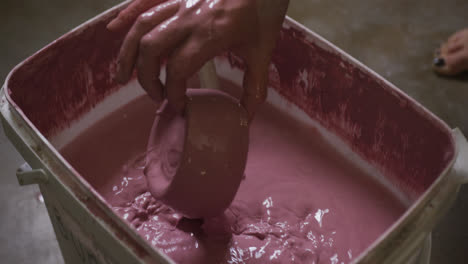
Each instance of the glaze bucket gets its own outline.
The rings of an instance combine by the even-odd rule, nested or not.
[[[466,140],[458,130],[452,130],[444,123],[394,86],[335,46],[287,17],[284,24],[270,70],[268,101],[286,112],[295,120],[313,125],[339,150],[359,166],[369,171],[407,205],[407,211],[362,253],[354,259],[352,263],[428,263],[430,251],[430,232],[455,199],[460,185],[468,181],[468,149]],[[67,263],[172,263],[164,254],[153,248],[107,206],[103,200],[60,154],[58,150],[100,119],[143,93],[135,80],[122,87],[113,82],[111,74],[124,33],[111,33],[106,30],[105,25],[127,3],[123,3],[76,28],[21,63],[9,74],[0,95],[0,107],[3,125],[6,134],[27,162],[16,172],[20,185],[39,184],[64,258]],[[240,84],[243,76],[243,64],[235,55],[227,53],[214,59],[218,76]]]

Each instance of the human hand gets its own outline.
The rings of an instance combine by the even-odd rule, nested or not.
[[[185,106],[185,95],[187,79],[197,72],[205,63],[222,52],[228,50],[233,51],[243,59],[247,67],[243,82],[243,91],[241,102],[246,109],[251,119],[259,105],[265,100],[268,80],[268,68],[272,52],[288,6],[289,0],[135,0],[112,21],[108,25],[108,29],[115,31],[130,28],[123,43],[119,54],[116,80],[121,83],[125,83],[130,79],[134,69],[136,69],[139,83],[155,101],[160,101],[167,98],[171,106],[178,112],[182,112]],[[163,59],[167,59],[167,75],[165,88],[159,79],[159,73]]]
[[[468,71],[468,28],[457,32],[450,37],[449,37],[448,41],[442,44],[439,51],[434,60],[434,67],[435,71],[441,74],[446,75],[455,75],[464,71]]]

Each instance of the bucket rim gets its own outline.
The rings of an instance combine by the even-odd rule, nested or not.
[[[387,250],[391,248],[407,246],[414,242],[404,232],[405,236],[401,237],[407,224],[422,221],[423,213],[426,205],[441,195],[442,186],[450,183],[450,171],[458,155],[458,150],[450,128],[446,123],[418,102],[399,89],[393,84],[365,65],[341,49],[308,28],[288,16],[284,20],[284,27],[291,27],[305,33],[305,37],[327,51],[337,55],[343,59],[364,72],[382,84],[383,89],[388,89],[397,96],[405,98],[419,114],[428,118],[442,130],[450,135],[450,145],[454,150],[454,154],[443,170],[432,183],[391,226],[386,229],[377,239],[354,259],[351,263],[372,263],[376,261],[386,262],[392,256],[401,253]],[[174,263],[164,253],[151,246],[138,235],[135,229],[131,227],[113,212],[101,196],[81,177],[77,177],[78,173],[52,145],[25,115],[10,96],[9,83],[12,76],[27,62],[34,59],[41,53],[53,47],[56,42],[80,33],[85,28],[93,25],[97,22],[112,17],[132,1],[128,0],[109,9],[76,27],[56,40],[47,45],[15,66],[8,74],[3,85],[0,103],[1,114],[5,117],[8,113],[6,111],[12,112],[17,117],[21,118],[17,121],[28,129],[17,132],[33,138],[45,149],[54,155],[59,159],[48,162],[56,162],[67,169],[67,175],[63,175],[79,185],[80,194],[76,189],[72,189],[74,196],[84,195],[93,198],[88,202],[95,202],[124,232],[132,237],[141,246],[154,257],[165,257],[168,263]],[[414,235],[426,233],[428,227],[421,227]],[[54,166],[47,164],[49,170],[54,172]],[[454,184],[450,189],[454,190],[461,184]],[[435,204],[434,211],[437,206],[441,207],[445,204]],[[390,239],[398,239],[397,245]],[[69,184],[62,181],[65,186]],[[61,181],[60,177],[56,178]]]

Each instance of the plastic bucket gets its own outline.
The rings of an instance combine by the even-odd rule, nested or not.
[[[338,150],[343,152],[359,166],[371,172],[409,207],[407,211],[367,249],[354,259],[352,263],[428,263],[430,251],[430,233],[439,218],[443,216],[455,199],[460,185],[468,181],[468,143],[458,130],[451,130],[447,125],[381,77],[324,39],[288,18],[285,22],[271,66],[268,101],[282,109],[293,118],[316,126]],[[110,33],[104,27],[127,2],[83,24],[38,52],[17,66],[9,75],[1,92],[0,107],[5,132],[29,165],[22,165],[17,174],[20,185],[39,183],[64,258],[67,263],[172,263],[164,254],[153,248],[107,206],[100,195],[81,177],[60,154],[58,150],[104,116],[143,93],[135,80],[122,88],[112,81],[112,71],[124,33]],[[233,54],[227,53],[214,59],[217,75],[240,84],[243,76],[243,63]]]

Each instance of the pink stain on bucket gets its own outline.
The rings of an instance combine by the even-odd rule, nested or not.
[[[360,156],[374,166],[412,201],[420,196],[443,171],[454,156],[453,143],[447,128],[436,118],[420,108],[414,102],[387,83],[375,77],[328,48],[323,48],[292,26],[283,30],[274,55],[270,76],[270,85],[291,104],[300,108],[311,118],[342,139]],[[254,199],[255,206],[244,208],[242,202],[231,212],[234,216],[203,222],[184,221],[178,214],[147,196],[146,187],[138,166],[125,166],[130,159],[137,157],[147,143],[129,134],[122,137],[129,149],[111,164],[100,164],[96,162],[100,156],[119,148],[100,149],[89,157],[64,150],[64,154],[78,171],[105,197],[113,197],[114,209],[145,237],[146,221],[153,221],[159,231],[180,231],[182,236],[189,234],[193,239],[184,240],[182,247],[207,249],[214,245],[216,252],[229,252],[236,256],[258,256],[279,257],[275,250],[262,255],[272,243],[259,230],[266,230],[278,238],[282,235],[274,230],[287,230],[295,233],[295,229],[271,229],[281,226],[283,222],[267,222],[269,214],[274,221],[276,215],[287,215],[289,210],[274,211],[285,197],[262,196],[265,186],[252,184],[260,197]],[[112,80],[111,71],[123,34],[111,34],[104,28],[108,21],[104,19],[88,25],[58,40],[30,58],[12,73],[6,85],[10,100],[44,136],[50,139],[119,88]],[[352,213],[344,217],[331,206],[318,205],[313,208],[306,207],[311,216],[299,214],[298,226],[314,224],[310,241],[327,241],[331,236],[331,226],[338,226],[329,219],[354,218]],[[395,218],[382,216],[386,219],[379,219],[380,228],[351,228],[370,236],[362,238],[363,244],[346,253],[346,246],[341,247],[337,256],[322,245],[321,253],[328,254],[330,262],[354,257],[392,222]],[[235,244],[215,243],[203,234],[212,234],[216,241],[226,241],[230,234],[242,234],[242,229],[264,243],[259,247],[252,245],[252,249],[239,251]],[[143,109],[133,106],[137,113],[147,113],[140,121],[149,120],[147,124],[132,123],[130,127],[141,130],[140,138],[148,138],[144,133],[154,118],[151,105],[147,102]],[[286,193],[311,194],[316,185],[303,184]],[[107,223],[112,224],[101,208],[89,203],[89,208]],[[230,61],[233,67],[243,68],[234,54],[228,54],[219,61]],[[238,222],[234,221],[239,212],[247,212],[255,218]],[[156,241],[154,245],[160,248],[167,246],[166,253],[178,257],[169,244],[161,245]],[[295,140],[297,131],[282,131],[284,138]],[[298,240],[284,241],[298,248],[303,248]],[[250,225],[259,219],[265,219],[264,226]],[[330,192],[329,196],[341,200],[340,192]],[[311,130],[298,129],[310,137],[316,134]],[[231,226],[235,222],[236,232],[226,232],[226,228]],[[149,244],[160,234],[151,233],[148,239]],[[99,169],[99,173],[91,173],[89,163]],[[102,139],[86,146],[102,146]],[[247,167],[246,183],[253,178]],[[192,255],[193,259],[203,259],[203,253]],[[178,238],[170,233],[161,239]],[[271,141],[257,148],[274,146]],[[287,199],[287,208],[291,207],[293,199]],[[136,242],[120,231],[127,241]],[[183,230],[203,230],[202,234]],[[324,155],[330,162],[334,155]],[[294,211],[304,209],[301,203]],[[269,153],[277,154],[276,149],[270,149]],[[282,164],[279,158],[272,164]],[[313,231],[328,229],[323,233]],[[89,140],[94,137],[81,135]],[[393,217],[399,215],[397,208]],[[244,246],[248,241],[238,242]],[[319,148],[313,141],[311,146]],[[94,127],[93,132],[100,130]]]
[[[250,128],[250,145],[245,177],[233,202],[223,215],[202,220],[187,220],[177,211],[151,196],[146,186],[142,168],[131,164],[139,154],[135,152],[134,142],[119,140],[125,138],[141,139],[148,132],[139,130],[137,124],[147,122],[152,115],[151,111],[145,112],[145,105],[151,105],[147,98],[140,98],[110,116],[78,138],[62,151],[83,176],[93,180],[105,174],[109,180],[96,187],[117,213],[137,230],[140,235],[153,246],[163,251],[178,263],[227,263],[231,262],[262,263],[268,262],[275,263],[328,263],[334,260],[347,263],[365,249],[403,213],[405,208],[389,191],[375,182],[364,172],[335,152],[314,128],[290,119],[287,115],[271,106],[265,105]],[[124,162],[116,164],[113,151],[109,151],[117,142],[128,142],[118,147],[127,157],[118,158]],[[106,173],[96,170],[92,163],[113,164]],[[127,115],[131,123],[121,123],[114,120],[121,118],[123,111],[129,112],[133,109],[140,109]],[[80,161],[80,157],[94,156],[86,162]],[[144,153],[146,147],[142,147],[139,152]],[[196,184],[189,188],[198,188]]]

